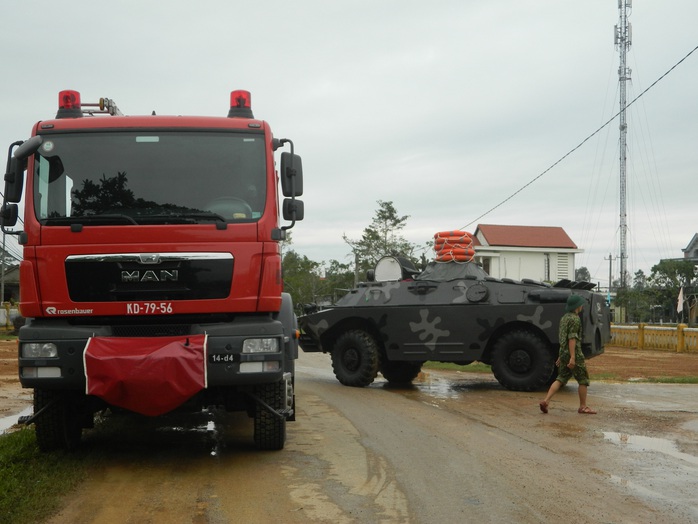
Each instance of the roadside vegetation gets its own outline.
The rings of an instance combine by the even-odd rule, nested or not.
[[[63,453],[40,453],[36,442],[33,428],[27,428],[0,436],[0,522],[16,524],[33,524],[43,521],[58,510],[62,497],[72,489],[83,479],[88,464],[82,456]]]

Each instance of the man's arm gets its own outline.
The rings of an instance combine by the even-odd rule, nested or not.
[[[568,340],[568,345],[570,356],[570,360],[567,366],[568,368],[573,369],[576,365],[575,358],[576,360],[576,351],[575,353],[576,345],[576,338],[571,338],[569,339]]]

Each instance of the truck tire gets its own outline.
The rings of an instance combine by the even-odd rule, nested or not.
[[[280,450],[284,448],[286,437],[286,419],[283,417],[271,412],[265,407],[258,403],[255,405],[254,420],[254,440],[258,449],[263,450]],[[284,402],[285,394],[285,382],[277,382],[269,384],[263,384],[256,387],[255,391],[258,397],[275,410],[279,411],[285,408]]]
[[[371,384],[377,375],[379,364],[378,347],[373,337],[363,330],[350,330],[341,335],[337,340],[331,352],[332,365],[335,376],[343,385],[354,387],[365,387]]]
[[[386,359],[382,359],[380,369],[382,375],[390,384],[411,384],[414,379],[418,376],[421,371],[423,362],[403,361],[389,361]]]
[[[492,369],[495,377],[505,388],[515,391],[532,391],[545,388],[552,374],[555,363],[555,357],[546,342],[533,333],[523,330],[515,330],[503,335],[495,342],[492,353]]]
[[[79,417],[74,404],[70,402],[70,394],[48,390],[34,389],[34,413],[44,410],[34,421],[37,444],[40,450],[44,452],[59,450],[73,450],[78,447],[81,439],[82,429]]]

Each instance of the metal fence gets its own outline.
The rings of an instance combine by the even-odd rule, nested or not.
[[[646,349],[676,352],[698,352],[698,328],[690,328],[685,323],[672,326],[660,325],[639,324],[637,325],[612,325],[611,330],[612,338],[609,345],[637,349]]]

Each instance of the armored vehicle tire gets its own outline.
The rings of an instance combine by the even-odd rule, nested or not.
[[[69,394],[49,390],[35,389],[33,405],[34,413],[39,415],[34,421],[36,438],[39,449],[44,452],[58,450],[73,450],[78,447],[81,439],[82,429],[80,418],[73,408],[74,404],[69,401]]]
[[[556,379],[559,373],[559,368],[557,365],[553,364],[552,370],[550,375],[545,385],[547,387],[549,387]]]
[[[492,353],[492,369],[495,377],[505,388],[516,391],[532,391],[545,388],[552,374],[555,362],[555,357],[546,342],[534,334],[524,330],[515,330],[503,335],[495,342]]]
[[[263,450],[279,450],[283,449],[286,438],[286,418],[270,411],[265,407],[258,403],[255,405],[254,418],[254,440],[258,449]],[[269,406],[275,410],[279,411],[285,408],[284,402],[285,396],[285,382],[277,382],[269,384],[263,384],[256,387],[255,392],[258,397]]]
[[[378,347],[373,337],[363,330],[350,330],[341,335],[337,340],[331,353],[333,371],[337,379],[344,385],[354,387],[364,387],[370,385],[374,380],[377,374],[379,365]]]
[[[410,384],[417,377],[421,370],[423,362],[403,361],[389,361],[386,359],[382,359],[380,367],[381,374],[388,382],[396,384]]]

